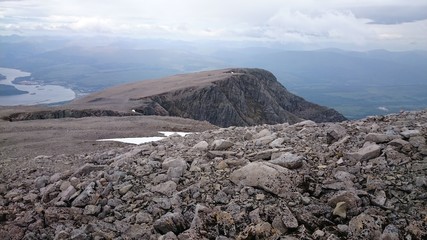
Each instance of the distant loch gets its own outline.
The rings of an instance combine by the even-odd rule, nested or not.
[[[47,104],[51,104],[73,100],[76,96],[75,92],[71,89],[56,85],[30,85],[16,84],[12,82],[19,77],[26,77],[31,75],[31,73],[25,72],[17,69],[7,68],[0,68],[0,74],[4,75],[7,79],[0,80],[0,84],[14,87],[19,90],[28,93],[16,95],[0,96],[0,106],[7,106],[28,105]]]

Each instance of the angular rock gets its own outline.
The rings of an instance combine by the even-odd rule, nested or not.
[[[402,139],[395,139],[391,141],[390,140],[389,145],[394,147],[397,148],[398,151],[402,150],[403,152],[407,152],[411,150],[411,144],[409,142]]]
[[[231,174],[230,179],[233,183],[237,184],[241,184],[245,186],[258,187],[268,192],[275,194],[279,196],[286,196],[289,192],[296,191],[298,186],[301,182],[301,177],[297,175],[292,171],[288,169],[274,164],[263,162],[252,162],[241,168],[236,170]]]
[[[80,176],[89,174],[90,172],[97,171],[102,171],[106,169],[108,167],[105,165],[95,165],[90,163],[86,163],[86,164],[79,168],[73,175],[74,177],[78,177]]]
[[[165,159],[162,164],[162,168],[164,169],[168,169],[172,167],[178,167],[184,170],[188,169],[187,168],[187,162],[185,160],[180,157],[174,158],[175,157],[172,157]]]
[[[355,175],[352,174],[344,171],[337,171],[334,176],[337,180],[339,180],[343,182],[347,181],[351,181],[351,182],[355,180],[356,179]]]
[[[347,153],[344,155],[348,160],[353,161],[366,161],[376,157],[380,156],[381,152],[381,146],[380,146],[376,144],[370,144],[366,146],[365,146],[357,151],[358,152],[351,152]]]
[[[316,122],[315,122],[311,120],[305,120],[294,124],[294,126],[301,127],[313,127],[317,126]]]
[[[408,130],[404,131],[400,133],[403,137],[408,138],[420,135],[421,134],[419,130]]]
[[[351,219],[349,223],[349,235],[354,239],[380,239],[382,233],[381,232],[381,226],[377,224],[377,223],[374,218],[367,214],[363,213],[361,213],[361,214]]]
[[[153,219],[151,215],[145,212],[141,212],[137,213],[137,214],[135,218],[136,223],[139,224],[143,223],[150,224],[153,222]]]
[[[59,194],[60,200],[60,201],[64,201],[65,202],[69,201],[71,196],[72,196],[76,193],[76,189],[71,185],[70,186]]]
[[[7,193],[8,189],[6,184],[2,183],[0,183],[0,195],[3,195]]]
[[[212,211],[213,210],[200,204],[197,204],[195,208],[194,216],[191,222],[190,227],[192,229],[197,231],[204,228],[207,221],[211,219],[211,217],[210,215]]]
[[[276,134],[273,134],[263,137],[255,139],[254,142],[256,146],[265,146],[269,144],[275,140],[276,140],[277,136]]]
[[[395,225],[391,224],[390,224],[386,226],[382,234],[381,235],[380,240],[399,240],[399,230]]]
[[[208,151],[207,156],[209,159],[213,159],[217,157],[228,158],[232,157],[237,155],[237,152],[231,151]]]
[[[257,139],[269,136],[270,136],[273,134],[269,131],[271,130],[265,129],[262,130],[253,136],[254,139]]]
[[[213,150],[223,151],[221,150],[226,150],[234,145],[235,144],[231,142],[223,139],[219,139],[212,142],[211,147]]]
[[[183,176],[184,172],[185,168],[184,170],[182,167],[170,167],[167,172],[167,176],[168,180],[171,180],[175,182],[178,182],[181,177]]]
[[[232,215],[225,211],[223,211],[218,210],[214,212],[215,218],[217,225],[219,235],[227,236],[230,237],[234,237],[236,234],[235,222]]]
[[[345,202],[337,202],[335,207],[333,211],[333,215],[339,216],[343,218],[346,218],[347,214],[347,203]]]
[[[274,233],[275,234],[276,233],[269,222],[262,222],[255,225],[251,225],[246,227],[237,237],[236,239],[240,240],[261,239],[275,239]]]
[[[325,232],[321,230],[320,231],[319,229],[315,231],[312,235],[314,239],[319,239],[324,237],[325,236]],[[332,240],[330,236],[328,239],[328,240]]]
[[[293,214],[289,209],[288,207],[284,207],[283,210],[282,218],[281,219],[283,223],[286,228],[294,229],[298,227],[298,222],[294,215]]]
[[[218,203],[225,204],[229,203],[229,198],[227,194],[223,191],[220,191],[215,195],[214,200],[214,201]]]
[[[39,197],[40,196],[34,193],[30,193],[26,195],[21,199],[25,200],[23,201],[29,203],[34,203]]]
[[[11,189],[11,190],[7,192],[4,196],[6,199],[13,199],[19,196],[22,196],[24,192],[24,190],[22,189]]]
[[[332,207],[336,207],[337,203],[341,202],[345,202],[347,207],[352,210],[355,209],[361,205],[361,200],[357,195],[357,194],[352,191],[340,191],[336,193],[328,200],[328,205]]]
[[[376,191],[375,196],[372,200],[373,203],[379,206],[384,206],[386,202],[387,198],[386,194],[384,190],[378,190],[380,191]]]
[[[95,183],[93,182],[92,181],[72,203],[72,206],[75,207],[85,207],[86,205],[93,204],[95,203],[97,199],[96,192],[94,188],[95,187]]]
[[[194,145],[193,148],[194,149],[201,150],[199,151],[204,151],[208,149],[209,145],[206,141],[200,141],[200,142]]]
[[[398,136],[389,135],[385,134],[373,133],[368,133],[370,134],[366,135],[365,140],[366,141],[377,143],[385,143],[390,141],[396,138],[398,138]]]
[[[427,176],[422,176],[420,177],[416,177],[415,180],[415,185],[418,187],[422,187],[426,188],[427,186]]]
[[[158,240],[178,240],[178,237],[174,234],[176,233],[170,232],[166,233],[166,234],[159,237]]]
[[[120,195],[123,195],[127,193],[133,186],[133,184],[127,184],[125,185],[121,187],[120,187],[119,191]]]
[[[276,139],[269,144],[270,147],[274,148],[281,147],[285,140],[284,138],[278,138]]]
[[[327,143],[330,144],[331,144],[339,140],[344,137],[347,133],[346,129],[342,126],[339,124],[334,124],[330,126],[329,127],[327,130]]]
[[[157,192],[165,195],[170,197],[176,192],[177,184],[173,181],[166,181],[168,182],[161,183],[152,187],[151,190],[153,192]]]
[[[165,234],[169,232],[172,232],[176,234],[179,234],[185,231],[185,230],[189,228],[189,224],[181,213],[171,213],[169,212],[162,216],[157,220],[154,223],[154,229],[158,232],[162,234]]]
[[[83,214],[88,215],[97,215],[101,210],[101,206],[95,205],[89,205],[85,206]]]
[[[278,151],[277,149],[269,149],[267,150],[266,150],[247,155],[247,157],[252,159],[255,160],[270,160],[272,156],[272,154]]]
[[[417,148],[426,146],[426,138],[425,140],[424,136],[414,136],[409,138],[409,142],[412,146]]]
[[[304,158],[301,156],[296,155],[289,152],[285,152],[287,153],[284,153],[279,157],[275,159],[269,161],[269,163],[275,164],[286,168],[289,169],[296,169],[302,167]]]
[[[45,187],[49,182],[49,177],[47,176],[40,176],[42,177],[38,177],[35,181],[35,188],[38,189]]]

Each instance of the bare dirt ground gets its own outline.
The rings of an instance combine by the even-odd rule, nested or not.
[[[86,162],[85,154],[96,152],[125,151],[131,145],[117,142],[100,142],[95,140],[108,138],[141,137],[160,136],[157,131],[172,131],[195,132],[217,128],[209,123],[173,117],[145,116],[134,116],[130,117],[94,117],[74,119],[70,118],[11,122],[0,120],[0,178],[17,178],[37,172],[57,172],[65,169],[78,167]]]

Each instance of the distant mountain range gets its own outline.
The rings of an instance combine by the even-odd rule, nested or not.
[[[414,110],[427,108],[427,51],[393,52],[382,50],[363,52],[346,51],[335,49],[327,49],[312,51],[283,50],[278,46],[248,47],[227,43],[195,43],[176,41],[159,40],[93,39],[78,39],[46,37],[13,37],[0,37],[0,66],[21,69],[32,73],[32,78],[36,81],[70,87],[80,95],[101,90],[119,84],[163,77],[175,74],[233,67],[263,68],[272,72],[289,91],[301,96],[308,100],[337,109],[348,118],[361,118],[368,115],[381,114],[403,110]]]

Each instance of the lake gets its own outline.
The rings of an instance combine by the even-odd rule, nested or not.
[[[31,73],[21,71],[17,69],[5,68],[0,68],[0,74],[4,75],[7,79],[0,80],[0,84],[8,85],[13,86],[19,90],[29,92],[25,94],[6,96],[0,96],[0,105],[3,106],[29,105],[46,104],[50,104],[67,101],[73,100],[76,96],[75,92],[71,89],[56,85],[28,85],[14,84],[13,81],[15,78],[22,77],[26,77],[31,75]]]

